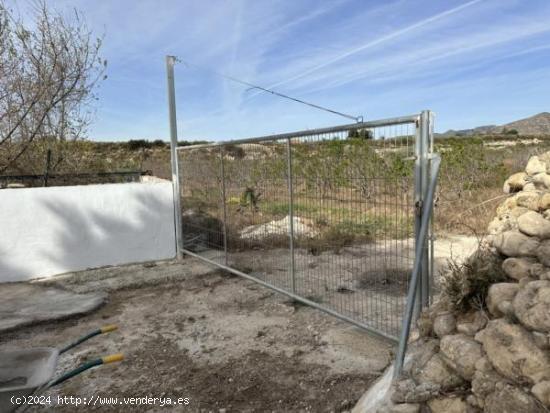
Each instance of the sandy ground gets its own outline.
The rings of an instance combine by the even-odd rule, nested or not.
[[[150,397],[190,398],[190,405],[177,407],[143,406],[88,406],[85,410],[116,411],[142,411],[241,412],[348,411],[393,359],[393,345],[321,312],[298,304],[250,281],[222,273],[194,259],[188,258],[182,263],[161,263],[108,268],[60,276],[40,283],[76,292],[104,291],[109,293],[107,303],[97,311],[78,318],[26,327],[0,336],[0,350],[42,346],[60,346],[102,325],[118,324],[119,331],[96,337],[62,356],[58,368],[58,374],[87,360],[117,352],[125,353],[125,360],[120,363],[101,366],[85,373],[46,393],[55,404],[57,395],[81,397],[98,401],[95,397]],[[438,240],[436,247],[436,264],[441,270],[448,257],[465,258],[476,245],[476,239],[457,237]],[[74,405],[58,406],[56,411],[71,412],[76,410]],[[266,259],[265,252],[257,252]],[[30,411],[44,410],[36,407]]]
[[[0,349],[45,346],[59,346],[101,325],[115,323],[121,330],[94,338],[61,357],[58,371],[63,371],[83,361],[113,353],[123,352],[127,358],[121,363],[101,366],[85,373],[48,392],[51,396],[106,397],[190,397],[190,406],[169,409],[152,406],[135,408],[131,411],[259,411],[344,411],[350,409],[374,379],[378,377],[392,359],[392,345],[311,308],[301,306],[247,280],[210,271],[176,280],[172,278],[157,285],[125,285],[120,289],[113,289],[112,277],[103,278],[110,293],[108,303],[99,310],[81,318],[23,328],[0,336]],[[85,289],[88,282],[97,288],[97,282],[81,273],[79,284],[65,277],[57,281],[58,286]],[[149,272],[152,279],[166,271],[176,273],[178,264],[161,265],[139,269],[143,275]],[[130,411],[120,406],[87,407],[105,411]],[[62,406],[55,411],[74,412],[75,406]],[[195,259],[186,259],[184,265],[196,265]],[[111,269],[111,276],[116,277],[117,271]]]

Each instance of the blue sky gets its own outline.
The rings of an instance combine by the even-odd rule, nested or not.
[[[376,119],[416,113],[424,109],[435,110],[437,131],[503,123],[550,110],[550,0],[395,0],[385,1],[363,0],[208,0],[47,0],[61,12],[75,7],[84,12],[90,27],[97,33],[105,33],[103,55],[108,61],[108,78],[101,86],[95,122],[90,131],[90,138],[98,140],[145,139],[168,139],[168,123],[164,56],[168,54],[306,100],[367,119]],[[179,139],[222,140],[348,123],[345,119],[266,94],[260,94],[208,72],[179,64],[176,68],[176,84]]]

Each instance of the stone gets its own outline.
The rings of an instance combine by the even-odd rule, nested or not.
[[[537,191],[538,188],[537,187],[533,182],[527,182],[524,186],[522,190],[526,192],[533,191]]]
[[[519,285],[516,283],[495,283],[490,286],[487,295],[486,302],[488,310],[493,316],[498,317],[509,315],[511,309],[510,305],[516,294],[519,289]]]
[[[540,263],[537,263],[532,265],[532,266],[529,270],[529,276],[534,279],[538,278],[543,279],[543,274],[548,272],[550,270],[544,266],[544,265]]]
[[[442,397],[433,399],[427,403],[430,409],[431,413],[470,413],[471,411],[469,406],[462,398],[458,397]]]
[[[446,335],[450,334],[455,331],[456,325],[456,320],[453,314],[449,312],[439,314],[435,317],[434,322],[433,329],[435,334],[440,338]]]
[[[394,404],[391,406],[389,406],[387,412],[390,413],[419,413],[420,411],[420,404],[404,403],[402,404]]]
[[[101,290],[83,294],[77,294],[65,289],[46,287],[37,284],[21,283],[2,283],[0,290],[0,336],[7,332],[22,328],[26,326],[44,323],[51,323],[58,320],[80,316],[91,313],[100,307],[107,301],[108,295]]]
[[[530,209],[523,207],[519,207],[514,208],[511,210],[509,212],[510,215],[515,218],[519,218],[522,215],[530,211]]]
[[[517,195],[508,198],[497,207],[496,211],[496,215],[499,216],[509,212],[517,208],[518,208],[517,201],[516,199]]]
[[[524,192],[518,193],[515,197],[515,201],[518,206],[526,208],[532,210],[537,211],[539,210],[541,195],[539,191],[532,191],[528,192]]]
[[[436,352],[432,357],[422,368],[415,371],[413,377],[418,384],[430,384],[439,386],[440,391],[449,391],[454,389],[464,383],[463,379],[454,372],[442,359],[440,355]]]
[[[546,407],[550,407],[550,381],[543,381],[536,384],[532,387],[531,391],[540,402]]]
[[[391,399],[394,403],[422,403],[427,401],[438,395],[439,391],[439,386],[428,383],[418,385],[411,379],[404,379],[393,384],[393,391]]]
[[[550,281],[544,280],[541,280],[528,283],[524,288],[520,289],[513,300],[513,307],[515,315],[522,324],[529,329],[549,333],[550,331]]]
[[[493,241],[493,245],[499,253],[509,257],[536,256],[539,245],[539,241],[516,230],[511,230],[494,236]]]
[[[544,265],[548,267],[550,267],[550,240],[548,239],[543,241],[542,241],[536,251],[536,255],[539,261]]]
[[[467,380],[471,380],[475,371],[475,365],[479,358],[483,357],[481,346],[473,338],[463,334],[458,334],[454,335],[448,335],[442,338],[440,344],[440,352],[443,360],[463,378]]]
[[[487,315],[486,317],[482,311],[478,311],[461,314],[457,318],[457,325],[456,330],[460,333],[465,334],[470,336],[474,336],[479,331],[484,328],[487,322]]]
[[[505,378],[503,377],[494,370],[489,360],[484,355],[476,364],[476,369],[471,384],[472,391],[481,405],[480,407],[483,407],[483,402],[487,396],[496,390],[497,383],[501,383],[505,382]]]
[[[549,174],[542,172],[544,173],[539,173],[533,176],[532,179],[532,183],[534,184],[537,189],[550,189],[550,175],[547,175]]]
[[[408,356],[408,360],[405,364],[403,370],[403,374],[407,376],[415,376],[426,364],[439,349],[439,341],[434,339],[421,339],[409,345],[407,352]]]
[[[550,364],[549,355],[544,351],[537,347],[528,331],[520,325],[514,324],[504,319],[491,320],[485,329],[479,332],[476,336],[476,340],[483,344],[483,349],[492,365],[497,372],[505,377],[518,383],[522,383],[527,382],[532,384],[550,378]]]
[[[466,397],[466,402],[472,406],[483,407],[483,402],[480,401],[475,395],[471,394]]]
[[[424,311],[420,316],[416,322],[417,328],[419,332],[420,337],[424,338],[432,336],[433,330],[433,321],[431,317],[427,314]]]
[[[550,209],[550,193],[544,193],[539,199],[539,210],[544,211]],[[546,216],[544,217],[547,219],[548,219]]]
[[[531,276],[531,267],[539,263],[536,259],[524,257],[522,258],[512,257],[504,260],[502,264],[502,268],[506,275],[511,278],[519,281],[523,278]]]
[[[508,384],[504,384],[498,389],[486,398],[484,412],[489,413],[545,413],[543,408],[534,397],[517,387]]]
[[[518,228],[517,219],[513,217],[508,213],[502,215],[496,216],[488,225],[488,233],[493,235],[500,234],[504,232],[514,230]]]
[[[549,335],[536,331],[532,331],[531,333],[534,341],[537,346],[538,347],[543,350],[547,350],[550,349]]]
[[[546,172],[546,166],[545,162],[540,160],[538,156],[532,156],[529,160],[526,166],[525,171],[529,176],[533,176],[537,174]]]
[[[548,151],[546,152],[538,155],[540,161],[544,162],[546,164],[546,168],[547,172],[550,172],[550,151]]]
[[[536,237],[541,239],[545,239],[550,238],[550,221],[546,220],[542,215],[534,211],[530,211],[517,218],[518,227],[521,232],[527,235]]]
[[[527,174],[524,172],[519,172],[510,176],[505,182],[503,186],[503,193],[513,193],[518,192],[522,190],[526,182],[525,178],[527,178]]]

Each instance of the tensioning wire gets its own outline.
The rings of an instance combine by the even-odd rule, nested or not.
[[[309,102],[283,94],[270,89],[265,88],[220,72],[215,70],[194,64],[176,57],[176,61],[181,63],[189,67],[193,67],[197,69],[207,71],[226,79],[246,86],[250,89],[257,89],[264,92],[299,103],[324,111],[340,116],[353,120],[359,123],[363,121],[363,116],[354,116],[334,110]]]

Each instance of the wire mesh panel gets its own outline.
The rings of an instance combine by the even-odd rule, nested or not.
[[[400,330],[408,284],[414,259],[415,197],[415,172],[418,132],[417,118],[409,117],[394,123],[374,122],[249,140],[179,148],[178,154],[183,212],[182,217],[185,250],[211,261],[252,277],[375,332],[395,339]]]

